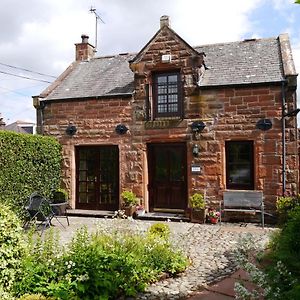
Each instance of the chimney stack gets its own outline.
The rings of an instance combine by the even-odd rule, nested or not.
[[[165,15],[161,17],[160,20],[160,26],[161,30],[164,26],[170,27],[170,23],[169,16]]]
[[[95,51],[95,47],[90,44],[89,45],[88,39],[89,41],[89,36],[82,34],[81,36],[82,42],[80,43],[75,44],[76,48],[76,61],[87,61],[94,57]]]

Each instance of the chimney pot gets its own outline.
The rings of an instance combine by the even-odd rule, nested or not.
[[[170,27],[170,23],[169,16],[165,15],[163,15],[160,19],[160,28],[163,28],[165,26]]]
[[[88,43],[89,37],[88,35],[84,34],[81,35],[82,43],[86,43],[84,44]]]

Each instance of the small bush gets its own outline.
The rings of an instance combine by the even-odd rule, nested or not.
[[[163,223],[155,223],[157,224],[153,224],[149,229],[149,234],[154,235],[156,235],[162,238],[167,239],[169,238],[170,234],[170,229],[168,225]]]
[[[59,188],[53,192],[51,196],[51,202],[56,203],[63,203],[68,201],[68,193],[65,189]]]
[[[20,295],[27,293],[38,293],[63,300],[76,299],[84,300],[99,299],[115,299],[120,296],[134,296],[145,289],[148,284],[159,279],[162,273],[167,273],[171,275],[184,271],[189,261],[180,251],[173,249],[169,242],[154,235],[144,235],[128,231],[122,232],[118,231],[107,233],[99,231],[89,235],[86,228],[81,228],[75,235],[67,249],[63,249],[59,246],[59,242],[53,235],[45,236],[43,243],[40,239],[36,241],[32,240],[25,259],[23,259],[21,280],[15,284],[15,294]]]
[[[300,195],[299,195],[295,197],[284,196],[286,197],[279,197],[276,202],[276,208],[279,215],[279,223],[282,225],[286,223],[288,219],[289,212],[293,210],[295,208],[299,206],[300,206]]]
[[[189,197],[190,204],[193,209],[204,209],[206,204],[205,205],[205,200],[203,194],[197,193],[196,193]]]
[[[22,240],[22,236],[23,232],[20,222],[16,215],[7,206],[0,204],[0,275],[0,285],[4,292],[10,292],[11,288],[18,275],[20,266],[24,251],[24,245]]]
[[[131,191],[126,190],[121,193],[121,198],[123,199],[125,206],[133,206],[138,204],[139,200],[136,196],[132,191]]]

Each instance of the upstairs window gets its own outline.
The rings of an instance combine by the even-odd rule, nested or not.
[[[225,146],[226,150],[226,185],[227,189],[235,189],[254,190],[254,164],[253,145],[253,141],[227,141]]]
[[[160,117],[182,117],[182,102],[180,72],[173,72],[171,73],[158,73],[154,75],[153,90],[153,103],[154,105],[153,110],[155,118]]]

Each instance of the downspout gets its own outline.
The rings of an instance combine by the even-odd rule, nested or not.
[[[286,143],[285,116],[286,104],[285,85],[286,81],[284,79],[281,83],[282,104],[282,196],[285,196],[286,188]]]

